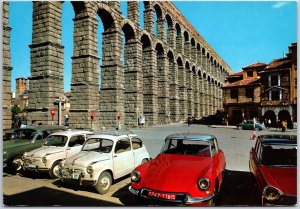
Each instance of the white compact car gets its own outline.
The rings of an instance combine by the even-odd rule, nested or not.
[[[60,177],[63,182],[66,182],[89,186],[94,186],[100,194],[104,194],[108,192],[112,183],[112,180],[117,179],[131,173],[139,165],[150,160],[150,156],[145,146],[138,135],[118,132],[112,132],[110,133],[102,133],[94,135],[87,140],[83,146],[81,152],[61,162],[61,168]]]
[[[59,163],[63,160],[72,156],[80,152],[81,149],[88,136],[93,135],[93,132],[88,131],[76,130],[70,130],[66,131],[56,132],[47,137],[42,147],[38,148],[27,153],[24,153],[23,158],[24,162],[23,166],[25,170],[27,170],[39,172],[48,171],[52,179],[53,178],[58,178],[58,173],[57,175],[58,167]]]

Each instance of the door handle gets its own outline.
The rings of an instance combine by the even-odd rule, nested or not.
[[[116,157],[118,157],[118,155],[113,156]]]

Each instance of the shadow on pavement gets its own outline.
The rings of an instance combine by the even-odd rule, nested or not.
[[[45,187],[40,187],[40,188],[12,195],[3,195],[3,204],[6,206],[120,206],[114,203],[95,199],[77,195],[70,193],[49,188]]]
[[[250,172],[240,171],[235,171],[227,170],[225,174],[221,188],[219,193],[215,200],[215,205],[218,206],[260,206],[260,197],[259,193],[257,189],[255,180]]]

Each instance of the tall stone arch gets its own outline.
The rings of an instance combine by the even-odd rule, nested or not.
[[[193,74],[192,70],[190,66],[190,63],[186,61],[185,66],[186,79],[187,93],[187,106],[188,116],[193,116],[194,114],[194,95],[193,90],[194,92],[193,79]]]
[[[173,122],[178,122],[180,118],[179,117],[179,88],[178,69],[177,62],[175,62],[175,60],[174,55],[172,51],[169,51],[167,55],[169,64],[169,68],[170,86],[170,114],[168,114],[168,116],[172,123]]]
[[[185,120],[187,117],[187,94],[186,77],[185,68],[184,68],[182,59],[183,58],[179,57],[177,59],[178,70],[179,82],[179,101],[180,107],[179,105],[180,114],[180,118],[181,120]]]

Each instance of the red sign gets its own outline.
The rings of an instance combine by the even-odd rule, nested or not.
[[[122,112],[118,112],[118,117],[117,115],[119,121],[120,119],[121,121],[122,116]]]
[[[91,114],[91,118],[93,121],[95,117],[95,113],[93,111]]]
[[[55,109],[52,109],[51,112],[52,117],[52,121],[54,121]]]

